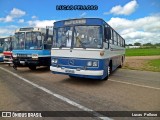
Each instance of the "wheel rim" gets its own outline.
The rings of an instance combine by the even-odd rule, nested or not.
[[[110,74],[110,66],[108,66],[108,77]]]

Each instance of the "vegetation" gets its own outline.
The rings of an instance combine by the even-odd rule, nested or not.
[[[150,43],[146,43],[142,44],[138,42],[137,42],[133,44],[124,44],[127,46],[139,46],[143,47],[147,46],[152,47],[160,47],[160,43],[156,43],[154,44]]]
[[[148,63],[148,69],[152,70],[150,71],[155,71],[160,72],[160,59],[156,59],[148,61],[147,65]]]
[[[133,44],[129,44],[126,46],[126,56],[130,56],[125,59],[127,59],[123,67],[123,68],[127,69],[142,70],[149,71],[160,72],[160,43],[153,44],[149,43],[142,44],[137,42],[132,45]],[[145,56],[143,57],[129,57],[131,56]],[[127,48],[129,46],[133,46],[129,48]],[[153,56],[155,57],[152,57]]]
[[[134,48],[130,49],[126,49],[126,56],[147,56],[160,55],[160,48]]]

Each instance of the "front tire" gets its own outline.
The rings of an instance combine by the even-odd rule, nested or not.
[[[121,62],[119,66],[119,68],[122,68],[123,66],[123,59],[122,57]]]
[[[29,66],[29,69],[32,70],[36,70],[36,66]]]
[[[107,75],[103,80],[107,81],[109,77],[110,73],[111,75],[112,68],[112,64],[111,61],[107,68]]]

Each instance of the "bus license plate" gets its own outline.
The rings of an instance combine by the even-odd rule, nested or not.
[[[67,70],[69,69],[65,70],[66,73],[70,73],[74,74],[74,70]]]

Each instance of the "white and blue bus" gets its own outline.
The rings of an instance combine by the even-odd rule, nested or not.
[[[58,21],[54,23],[54,28],[53,45],[51,51],[51,63],[50,70],[55,74],[65,74],[70,76],[71,77],[79,77],[97,79],[102,79],[107,80],[109,75],[113,71],[118,67],[122,66],[125,59],[125,40],[110,26],[103,20],[98,18],[84,18],[80,19],[73,19]]]
[[[13,44],[14,48],[12,52],[13,54],[13,66],[16,70],[17,67],[24,66],[28,67],[32,70],[35,70],[37,66],[50,66],[51,62],[51,49],[53,37],[53,31],[49,31],[49,29],[34,27],[29,27],[25,28],[20,28],[15,31],[15,39]]]

